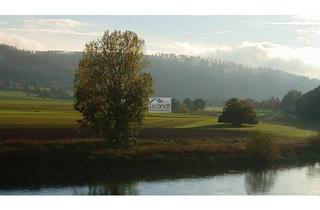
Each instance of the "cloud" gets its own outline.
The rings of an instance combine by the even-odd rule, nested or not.
[[[167,53],[169,52],[179,54],[188,54],[205,57],[211,57],[224,60],[232,61],[234,62],[256,67],[260,66],[265,67],[269,67],[285,71],[291,73],[307,76],[314,78],[320,78],[320,60],[317,58],[320,53],[320,48],[305,47],[303,48],[292,48],[282,45],[269,42],[251,42],[245,41],[240,44],[234,45],[207,45],[193,44],[186,42],[175,42],[167,44],[162,44],[161,52]],[[157,51],[156,47],[149,44],[152,53]]]
[[[320,25],[318,26],[312,26],[300,28],[296,29],[297,37],[295,38],[297,41],[302,43],[308,46],[315,46],[319,45],[320,41]]]
[[[269,22],[266,24],[273,25],[289,25],[304,26],[310,26],[314,25],[312,26],[320,25],[320,22],[318,21],[291,21],[287,22]]]
[[[17,48],[27,50],[46,50],[49,49],[42,44],[36,41],[25,38],[24,37],[13,34],[8,34],[0,31],[0,42],[1,44],[5,44],[17,47]]]
[[[320,48],[305,47],[301,48],[292,48],[282,45],[276,44],[269,42],[244,42],[238,46],[234,46],[232,50],[226,51],[218,51],[217,53],[213,53],[205,56],[216,57],[222,59],[257,67],[258,66],[269,67],[285,71],[291,73],[307,76],[313,78],[320,78],[320,62],[317,56],[320,52]]]
[[[294,19],[309,21],[318,21],[319,23],[320,19],[320,15],[296,15],[298,16],[293,16]]]
[[[62,19],[39,19],[29,20],[25,20],[25,26],[29,28],[70,28],[78,26],[86,25],[89,23],[86,23],[70,19],[66,19],[64,18]]]
[[[294,27],[295,31],[296,31],[297,35],[295,38],[295,40],[302,43],[310,46],[314,46],[319,44],[320,40],[320,16],[308,15],[310,16],[295,16],[291,17],[292,21],[280,22],[269,22],[265,24],[274,25],[286,25]]]
[[[219,30],[217,31],[200,32],[196,32],[197,35],[219,35],[228,34],[232,32],[233,31],[227,30]],[[181,33],[186,34],[195,34],[195,32],[189,31],[181,31]]]
[[[308,28],[304,29],[299,29],[297,30],[298,34],[302,35],[303,36],[313,36],[317,37],[320,36],[320,28]]]
[[[71,30],[65,29],[39,29],[21,28],[7,28],[5,29],[9,31],[26,32],[38,32],[45,33],[62,34],[69,35],[86,36],[98,36],[102,34],[104,32],[83,32]]]
[[[220,50],[227,51],[231,49],[229,48],[231,47],[223,45],[217,46],[210,45],[212,46],[206,46],[190,44],[189,42],[174,42],[174,43],[167,45],[171,52],[172,51],[176,52],[178,54],[185,54],[204,55],[214,53]]]
[[[81,27],[85,26],[96,25],[91,23],[82,22],[75,20],[63,18],[59,19],[37,19],[25,20],[23,25],[21,26],[23,27],[10,27],[12,28],[7,27],[2,29],[7,31],[22,32],[31,32],[29,33],[36,32],[44,33],[59,34],[67,35],[88,36],[97,36],[102,34],[102,32],[91,32],[75,30],[76,27],[81,26]]]
[[[223,30],[221,31],[217,31],[211,32],[214,34],[227,34],[232,32],[228,30]]]
[[[308,45],[314,45],[318,42],[320,41],[320,27],[310,27],[306,28],[298,29],[297,30],[298,37],[296,37],[296,40],[304,43]]]
[[[273,25],[286,25],[303,26],[319,26],[320,24],[320,16],[315,16],[309,15],[311,16],[294,16],[292,17],[292,21],[280,22],[269,22],[266,24]]]
[[[206,55],[212,53],[214,53],[220,50],[225,51],[232,50],[232,46],[226,45],[210,45],[192,44],[188,42],[176,42],[168,43],[152,42],[148,42],[146,43],[147,47],[147,53],[150,54],[154,54],[159,52],[162,53],[169,53],[167,54],[173,53],[177,54],[198,55]]]

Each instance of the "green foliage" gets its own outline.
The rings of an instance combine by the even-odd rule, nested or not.
[[[257,105],[257,109],[271,112],[272,111],[277,111],[279,110],[280,102],[279,98],[271,97],[271,98],[264,100],[260,101]]]
[[[25,90],[29,87],[57,87],[71,90],[74,70],[75,69],[81,55],[81,52],[71,52],[65,53],[57,51],[28,51],[20,50],[14,47],[0,44],[0,88],[5,89]]]
[[[246,144],[246,148],[249,158],[255,161],[258,161],[263,162],[275,160],[279,158],[280,156],[280,148],[279,144],[275,142],[272,138],[266,135],[265,135],[258,132],[253,135],[251,139],[248,140]]]
[[[281,110],[287,113],[291,114],[295,113],[296,104],[297,100],[301,97],[302,93],[300,91],[294,90],[290,90],[283,98],[280,105]]]
[[[309,145],[312,149],[313,150],[317,152],[320,152],[320,133],[317,134],[317,135],[310,138],[309,139]]]
[[[72,94],[68,93],[68,91],[64,90],[61,88],[50,88],[46,89],[41,89],[37,91],[33,91],[36,93],[43,99],[50,98],[63,99],[67,99],[72,100],[73,98]]]
[[[241,125],[242,123],[253,124],[257,124],[256,114],[253,108],[250,104],[245,101],[234,98],[232,98],[227,101],[223,109],[222,113],[219,117],[218,122],[230,123],[234,125]]]
[[[146,66],[146,62],[144,58],[144,41],[137,36],[134,32],[127,31],[123,32],[119,31],[110,32],[106,31],[102,38],[87,44],[75,75],[74,85],[75,93],[75,109],[82,113],[82,117],[81,124],[85,127],[91,127],[96,131],[98,135],[104,137],[110,144],[119,145],[126,145],[132,143],[139,129],[142,125],[143,116],[147,106],[148,98],[152,92],[152,79],[150,73],[144,73],[140,70]]]
[[[184,114],[187,110],[200,111],[198,110],[203,110],[205,107],[205,101],[202,99],[198,98],[193,101],[189,98],[185,98],[183,102],[183,106],[181,106],[181,109],[185,111],[183,111]]]
[[[296,103],[296,112],[300,117],[308,120],[319,121],[320,121],[320,86],[306,93],[299,98]]]
[[[188,107],[183,103],[184,104],[180,104],[179,109],[179,113],[188,113],[189,111]]]
[[[192,109],[196,111],[201,110],[203,110],[205,107],[205,101],[199,98],[197,99],[195,99],[192,104]]]
[[[171,103],[172,107],[172,112],[177,113],[180,111],[180,103],[177,99],[173,98],[172,101],[172,105]]]
[[[192,109],[192,100],[188,98],[186,98],[183,102],[183,103],[186,107],[187,108],[190,110]]]

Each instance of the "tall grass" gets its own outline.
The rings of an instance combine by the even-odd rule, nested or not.
[[[309,145],[313,151],[319,152],[320,154],[320,133],[317,133],[319,134],[313,137],[309,138]]]
[[[280,147],[278,143],[273,139],[269,136],[257,132],[247,141],[246,146],[246,148],[249,158],[254,161],[262,162],[266,162],[276,160],[280,157]]]

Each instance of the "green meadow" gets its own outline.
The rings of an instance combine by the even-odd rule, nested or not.
[[[34,95],[16,91],[0,91],[0,128],[30,128],[39,128],[57,127],[61,128],[68,127],[78,127],[77,119],[80,119],[81,115],[73,109],[72,101],[49,99],[42,99]],[[211,115],[211,111],[215,112],[222,109],[220,108],[211,108],[206,111],[208,115],[184,114],[178,114],[174,113],[164,114],[155,114],[147,113],[142,127],[151,128],[199,128],[214,129],[218,130],[222,129],[227,130],[254,131],[259,131],[263,133],[286,137],[308,138],[318,133],[316,131],[298,128],[293,126],[261,121],[256,125],[246,125],[240,128],[226,127],[217,122],[217,116]]]

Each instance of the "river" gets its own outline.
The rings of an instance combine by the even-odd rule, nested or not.
[[[132,181],[114,181],[110,180],[103,182],[79,184],[75,185],[63,185],[27,187],[19,187],[0,189],[0,194],[5,195],[316,195],[320,194],[320,163],[308,164],[302,166],[284,167],[273,169],[238,171],[229,171],[218,175],[202,176],[191,176],[176,178],[164,178],[158,179],[154,177],[151,179],[144,179]]]

